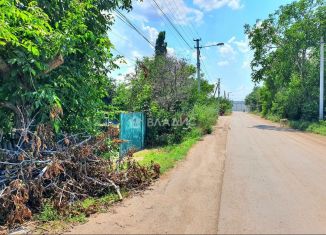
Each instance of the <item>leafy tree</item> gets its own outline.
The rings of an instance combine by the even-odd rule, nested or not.
[[[250,111],[254,112],[255,111],[260,112],[262,111],[261,106],[260,99],[260,95],[259,93],[260,89],[259,87],[255,87],[251,93],[245,98],[245,105],[249,107]]]
[[[262,82],[263,84],[262,88],[253,92],[248,98],[249,105],[257,101],[254,96],[259,91],[259,100],[261,107],[261,112],[265,115],[271,114],[292,119],[301,119],[312,120],[316,118],[318,114],[318,91],[319,87],[318,80],[319,46],[320,37],[326,35],[326,7],[324,1],[320,0],[301,0],[281,7],[273,14],[269,15],[267,19],[259,21],[253,26],[246,25],[245,30],[250,42],[250,46],[254,53],[254,57],[251,63],[252,71],[252,80],[257,83]]]
[[[112,1],[94,0],[53,0],[49,1],[41,0],[34,1],[26,0],[0,0],[0,79],[1,83],[0,92],[0,114],[7,117],[1,125],[3,127],[5,123],[14,123],[13,126],[19,127],[35,116],[37,123],[51,121],[58,132],[61,127],[65,131],[79,131],[83,130],[94,131],[101,119],[104,108],[103,98],[107,95],[107,87],[110,86],[106,73],[117,67],[114,63],[114,59],[110,51],[112,45],[107,35],[107,31],[113,23],[113,18],[110,13],[116,8],[131,9],[131,0],[116,0]]]

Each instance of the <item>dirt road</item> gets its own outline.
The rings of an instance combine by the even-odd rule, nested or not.
[[[126,200],[120,205],[114,207],[112,212],[102,214],[92,217],[88,223],[76,227],[71,230],[71,234],[98,234],[102,233],[121,234],[131,233],[136,234],[161,234],[165,233],[176,234],[188,233],[199,234],[211,234],[217,232],[219,204],[222,182],[222,177],[225,157],[226,139],[230,121],[230,117],[222,117],[214,134],[207,136],[192,148],[185,160],[155,183],[150,191],[146,191],[143,196],[136,196]]]
[[[234,113],[232,118],[227,147],[228,152],[226,161],[219,220],[219,233],[223,234],[228,233],[266,234],[321,233],[326,234],[326,138],[320,136],[287,130],[279,128],[269,122],[248,114]]]

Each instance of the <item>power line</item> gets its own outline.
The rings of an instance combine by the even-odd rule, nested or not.
[[[157,7],[162,13],[163,15],[168,21],[174,29],[182,39],[188,46],[191,49],[193,49],[185,39],[183,36],[173,23],[170,19],[165,13],[155,0],[153,0],[153,1]]]
[[[188,37],[194,37],[196,34],[200,39],[200,37],[198,33],[195,28],[191,22],[188,23],[189,27],[187,27],[180,25],[180,26],[183,31],[187,36]],[[174,16],[172,12],[174,11],[177,15],[180,15],[180,13],[177,5],[175,1],[173,0],[172,1],[173,5],[167,5],[171,13],[172,18],[176,21],[176,18],[178,18]],[[207,70],[206,61],[205,63],[202,59],[201,62],[203,65],[203,69],[205,73],[209,80],[212,78],[212,77],[208,69]],[[209,57],[205,50],[203,51],[206,58],[209,59]],[[173,11],[171,9],[172,7]]]
[[[166,4],[166,5],[168,8],[170,12],[170,14],[172,18],[173,19],[174,19],[175,24],[178,24],[178,20],[177,17],[174,16],[173,11],[177,13],[176,15],[178,15],[177,10],[178,9],[173,9],[173,6],[169,4]],[[192,35],[190,35],[190,37],[189,36],[189,32],[187,32],[186,27],[185,27],[181,24],[179,24],[179,26],[185,35],[186,37],[193,38],[192,37]],[[179,16],[178,18],[180,18]]]
[[[175,35],[176,37],[176,41],[180,47],[181,49],[183,46],[183,42],[177,34],[176,36],[176,33],[172,27],[166,19],[167,18],[165,18],[160,14],[157,15],[162,19],[162,20],[168,29],[171,30],[171,35]],[[156,10],[157,7],[156,6],[152,1],[149,1],[154,10]]]
[[[190,26],[189,28],[185,27],[184,28],[188,29],[189,33],[190,31],[190,36],[193,37],[195,36],[195,33],[199,39],[200,37],[198,33],[195,28],[191,22],[188,22],[189,27]],[[174,7],[172,6],[176,7],[174,9],[178,16],[179,14],[180,16],[180,12],[178,7],[175,1],[173,0],[171,0],[173,4],[173,6],[171,4],[172,9]]]
[[[118,10],[116,10],[114,11],[118,14],[117,16],[120,20],[127,24],[127,25],[133,29],[147,42],[153,47],[155,48],[155,47],[152,43],[141,31],[141,30],[138,29],[127,17]]]
[[[169,22],[162,14],[158,14],[158,15],[162,20],[163,23],[164,21],[165,26],[167,30],[166,30],[169,34],[170,35],[174,36],[176,40],[175,41],[177,45],[175,46],[176,50],[175,52],[177,56],[184,58],[190,61],[192,60],[189,54],[184,54],[185,50],[177,50],[183,48],[184,48],[184,42],[179,36],[172,26],[171,26]],[[154,10],[158,10],[156,5],[151,1],[149,1]]]

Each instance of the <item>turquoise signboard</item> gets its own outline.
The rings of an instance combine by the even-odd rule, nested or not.
[[[145,117],[144,113],[122,113],[120,116],[120,139],[124,141],[120,146],[120,157],[124,157],[128,152],[130,150],[136,150],[136,151],[140,150],[144,148],[146,125]]]

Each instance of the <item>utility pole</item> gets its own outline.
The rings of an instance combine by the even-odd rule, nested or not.
[[[217,82],[214,94],[214,99],[216,97],[216,93],[218,90],[218,99],[220,96],[220,77],[218,80],[218,84]]]
[[[319,119],[322,120],[324,119],[324,45],[325,43],[323,37],[321,37],[320,57],[320,102],[319,107],[320,105],[319,114]]]
[[[218,82],[218,98],[220,98],[221,86],[221,80],[219,77]]]
[[[229,101],[230,99],[230,94],[233,92],[229,92],[227,93],[228,95],[227,96]]]
[[[223,43],[219,43],[212,45],[204,46],[200,46],[200,43],[201,39],[194,39],[194,40],[196,43],[195,49],[197,50],[197,73],[198,87],[198,91],[199,93],[201,89],[200,84],[200,74],[201,70],[200,55],[200,49],[208,47],[218,46],[222,46],[225,44]]]
[[[226,99],[226,91],[224,89],[224,99]]]
[[[200,43],[201,39],[194,39],[194,40],[196,43],[195,49],[197,50],[197,73],[198,87],[198,91],[199,93],[201,89],[200,84],[200,72],[201,68],[199,67],[201,67],[200,60]]]
[[[213,98],[214,97],[215,98],[216,97],[216,93],[218,88],[218,84],[217,82],[215,89]]]

